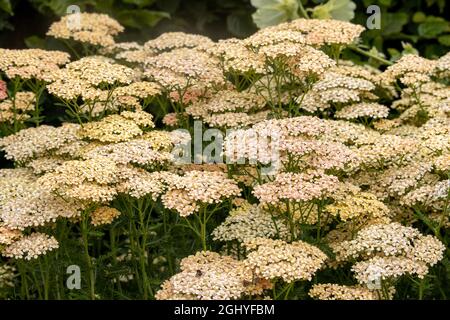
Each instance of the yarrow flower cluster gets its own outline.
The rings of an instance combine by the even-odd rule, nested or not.
[[[279,220],[273,219],[271,215],[260,206],[256,205],[252,205],[248,203],[244,203],[229,213],[230,214],[223,223],[216,228],[212,233],[214,240],[231,241],[235,240],[239,242],[244,243],[258,237],[267,238],[279,238],[286,239],[288,234],[287,227]]]
[[[236,260],[229,256],[221,256],[215,252],[203,251],[183,259],[181,262],[181,272],[175,275],[164,283],[161,290],[156,294],[156,298],[160,300],[189,299],[187,300],[222,300],[237,299],[246,294],[254,294],[259,293],[264,289],[271,288],[270,283],[261,279],[254,282],[252,279],[252,272],[246,268],[245,264],[241,261]]]
[[[0,81],[0,101],[6,99],[8,96],[7,87],[7,83],[5,81],[1,80]]]
[[[315,299],[322,300],[378,300],[379,298],[376,292],[370,290],[362,286],[349,286],[327,283],[329,284],[316,284],[311,288],[309,292],[309,296]]]
[[[14,99],[9,99],[0,101],[0,122],[7,122],[12,123],[17,122],[23,122],[31,117],[29,113],[34,110],[36,101],[35,95],[31,92],[17,92]]]
[[[58,243],[54,237],[40,233],[35,233],[24,237],[10,245],[5,248],[2,253],[4,256],[17,259],[23,259],[28,260],[35,259],[39,256],[45,254],[50,251],[57,249],[59,247]]]
[[[432,297],[445,287],[431,287],[429,279],[439,281],[448,263],[450,136],[449,54],[433,60],[406,53],[393,63],[379,59],[390,66],[377,68],[361,61],[343,60],[341,52],[347,48],[362,52],[357,45],[363,26],[337,20],[297,19],[259,30],[246,38],[214,41],[205,36],[180,32],[167,32],[145,42],[115,42],[114,37],[125,29],[115,20],[104,14],[85,13],[65,16],[51,25],[48,34],[72,48],[74,60],[65,52],[36,49],[0,49],[0,97],[0,153],[9,169],[0,168],[0,297],[55,298],[69,297],[60,282],[60,259],[67,259],[83,265],[83,287],[79,294],[92,299],[118,297],[169,299],[255,299],[303,297],[325,300],[369,300],[408,297]]]
[[[162,202],[166,208],[176,210],[182,216],[187,216],[198,211],[202,205],[213,204],[219,203],[223,200],[235,196],[239,196],[240,190],[235,181],[228,179],[222,173],[214,172],[189,171],[182,176],[174,176],[168,182],[168,191],[162,197]]]
[[[35,79],[45,81],[51,81],[53,72],[58,72],[59,67],[69,62],[69,54],[61,51],[49,51],[38,49],[13,50],[0,48],[0,71],[4,72],[8,78],[13,79],[16,77],[26,80],[31,79]]]
[[[254,195],[264,204],[276,204],[284,200],[288,200],[301,202],[305,202],[330,196],[337,188],[339,184],[338,178],[334,176],[328,175],[320,171],[308,171],[304,173],[281,173],[276,176],[274,181],[263,184],[254,188]]]
[[[258,275],[263,278],[270,279],[280,278],[287,282],[291,282],[297,280],[311,280],[313,275],[320,269],[327,256],[318,248],[305,242],[299,241],[288,243],[281,240],[276,240],[261,238],[256,238],[245,243],[246,248],[250,251],[244,263]]]
[[[77,13],[62,17],[60,21],[53,23],[50,27],[47,35],[62,39],[70,39],[84,43],[101,46],[108,46],[114,44],[114,40],[113,37],[123,31],[124,29],[117,21],[105,14],[87,13]]]
[[[418,230],[410,227],[406,227],[396,222],[388,224],[381,224],[370,226],[359,231],[354,239],[349,241],[344,241],[334,246],[333,249],[336,254],[336,259],[341,260],[345,260],[360,257],[364,259],[356,264],[352,268],[358,281],[364,284],[376,279],[381,280],[391,279],[398,277],[404,274],[415,274],[422,278],[428,273],[429,267],[434,265],[442,259],[445,247],[436,237],[422,235]]]

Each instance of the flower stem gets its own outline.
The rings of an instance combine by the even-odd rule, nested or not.
[[[299,10],[304,19],[309,19],[309,16],[302,3],[302,0],[298,0]]]
[[[88,214],[85,210],[82,215],[81,228],[82,238],[84,250],[84,254],[88,271],[88,275],[90,295],[91,300],[95,300],[95,277],[91,258],[89,254],[89,244],[88,240],[89,226]]]
[[[393,65],[393,62],[392,62],[381,57],[373,54],[369,52],[359,48],[357,46],[353,45],[348,47],[349,48],[352,50],[368,57],[376,60],[386,65]]]

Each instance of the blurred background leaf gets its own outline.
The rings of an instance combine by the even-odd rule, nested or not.
[[[346,21],[350,21],[355,17],[355,13],[356,5],[353,1],[347,0],[329,0],[327,3],[317,6],[312,10],[312,14],[313,18],[324,19],[333,19]]]
[[[358,1],[342,0],[175,0],[81,0],[75,1],[71,0],[0,0],[0,46],[11,48],[37,47],[57,45],[44,37],[50,24],[66,13],[67,7],[74,4],[79,5],[82,12],[99,12],[111,15],[128,29],[117,40],[143,42],[168,31],[181,31],[206,35],[215,40],[232,37],[245,37],[255,32],[257,27],[251,16],[257,16],[260,26],[300,17],[300,2],[310,15],[326,18],[342,19],[365,25],[369,16],[365,11],[369,5],[379,5],[381,12],[381,30],[366,30],[362,35],[362,45],[368,48],[374,47],[389,59],[393,59],[404,50],[402,42],[407,43],[421,54],[429,58],[440,56],[447,52],[450,46],[450,0],[362,0]]]

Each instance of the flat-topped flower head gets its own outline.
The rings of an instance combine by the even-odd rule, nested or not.
[[[7,245],[11,244],[15,241],[22,237],[22,235],[23,235],[21,231],[16,229],[10,229],[1,225],[0,226],[0,244],[3,245]]]
[[[299,138],[291,138],[281,141],[280,144],[281,160],[285,166],[291,169],[300,169],[309,168],[325,170],[347,170],[349,171],[358,167],[360,162],[357,153],[342,143],[338,142],[332,142]]]
[[[233,38],[229,39],[220,40],[212,45],[207,46],[204,50],[209,54],[218,59],[226,72],[235,73],[252,73],[261,74],[265,73],[266,66],[265,65],[265,59],[249,48],[247,47],[245,41]]]
[[[44,125],[34,128],[24,129],[15,134],[0,139],[0,147],[6,152],[6,158],[19,162],[25,162],[35,157],[43,156],[47,153],[54,151],[72,142],[79,140],[77,133],[80,128],[80,125],[66,123],[59,127],[55,127]]]
[[[32,233],[31,235],[25,236],[17,241],[6,247],[0,253],[2,255],[9,258],[30,260],[38,258],[38,257],[58,248],[59,244],[55,238],[46,234],[40,233]]]
[[[321,300],[377,300],[380,298],[376,292],[370,290],[366,287],[358,285],[354,286],[350,286],[328,283],[324,284],[316,284],[309,290],[308,294],[311,298]]]
[[[311,280],[314,274],[320,269],[327,257],[321,250],[314,246],[302,241],[297,241],[290,243],[285,242],[281,240],[276,240],[261,238],[256,238],[245,243],[246,248],[250,252],[244,262],[246,266],[254,271],[256,275],[262,278],[271,280],[280,278],[286,282],[290,282],[298,280]]]
[[[353,104],[345,107],[338,111],[335,115],[337,118],[351,120],[361,118],[370,118],[374,119],[387,118],[389,114],[389,108],[383,105],[376,103],[356,103],[358,104]]]
[[[121,215],[121,212],[114,208],[106,206],[101,206],[93,211],[90,216],[91,218],[91,224],[95,226],[105,225],[111,223],[117,218]]]
[[[127,84],[131,83],[135,74],[134,70],[116,63],[112,60],[102,56],[89,56],[70,63],[66,65],[59,75],[60,80],[64,80],[65,78],[76,79],[83,81],[93,86],[97,86],[101,84],[113,84],[118,83]]]
[[[57,167],[51,172],[45,174],[41,177],[38,180],[42,187],[66,199],[78,200],[82,204],[93,202],[104,202],[113,200],[117,193],[115,186],[119,181],[119,175],[120,169],[113,160],[103,157],[98,157],[87,160],[70,160]]]
[[[149,168],[154,167],[163,166],[169,163],[174,159],[170,152],[160,151],[154,148],[152,141],[141,139],[135,139],[133,140],[106,145],[102,145],[92,148],[82,156],[87,159],[93,159],[99,157],[106,157],[114,161],[115,163],[124,165],[130,163]]]
[[[50,81],[51,75],[59,70],[59,67],[69,62],[69,54],[61,51],[51,51],[39,49],[22,49],[16,50],[0,48],[0,71],[4,72],[8,78],[12,79],[16,77],[22,78],[23,80],[35,79],[43,81]]]
[[[242,243],[246,242],[259,237],[264,238],[279,238],[286,239],[288,234],[287,227],[279,220],[274,220],[269,212],[265,211],[260,205],[252,205],[247,202],[231,211],[225,221],[214,230],[212,234],[215,240],[226,241],[231,241],[235,240]]]
[[[445,247],[436,237],[422,235],[416,228],[402,226],[400,223],[395,222],[388,224],[377,224],[366,227],[359,231],[354,239],[349,241],[345,241],[333,247],[337,260],[346,260],[350,258],[367,257],[382,255],[387,257],[392,256],[402,256],[411,259],[420,261],[432,266],[442,259]]]
[[[125,111],[118,115],[110,115],[97,122],[90,122],[84,125],[78,132],[81,137],[102,142],[117,142],[128,141],[143,134],[143,129],[155,127],[152,119],[152,115],[143,111],[130,112]]]
[[[229,256],[221,256],[216,253],[208,251],[202,251],[183,259],[180,266],[181,272],[173,276],[162,284],[161,290],[156,293],[156,299],[161,300],[186,299],[191,300],[224,300],[237,299],[246,294],[257,294],[271,287],[267,281],[262,280],[252,281],[252,272],[244,266],[243,262],[235,259]]]
[[[136,72],[130,68],[116,63],[112,60],[102,56],[89,56],[68,64],[62,69],[56,71],[51,74],[52,83],[46,86],[49,93],[65,100],[73,100],[81,97],[85,100],[105,101],[112,94],[107,90],[102,89],[130,84],[136,77]]]
[[[202,205],[217,204],[228,198],[240,195],[240,190],[235,181],[226,177],[226,175],[220,172],[198,171],[187,171],[184,176],[178,176],[174,175],[171,179],[167,181],[169,187],[167,192],[162,197],[162,202],[166,208],[176,210],[182,216],[188,216],[198,211]]]
[[[44,226],[48,223],[53,222],[60,217],[73,217],[79,215],[82,206],[72,201],[67,201],[52,194],[37,182],[38,177],[33,174],[30,170],[24,169],[4,169],[0,171],[0,184],[1,188],[0,195],[0,220],[3,226],[12,229],[23,230],[29,227],[37,227]]]
[[[34,93],[28,92],[22,91],[24,92],[17,92],[14,99],[9,99],[0,101],[0,122],[8,122],[13,124],[15,122],[22,122],[32,117],[27,113],[34,110],[36,101],[36,97]]]
[[[47,35],[62,39],[71,39],[80,42],[98,46],[109,46],[114,44],[114,37],[125,29],[117,21],[105,14],[89,13],[77,13],[75,14],[67,15],[63,17],[58,21],[52,24],[48,30]]]
[[[444,180],[432,183],[425,184],[417,188],[412,190],[400,198],[400,202],[404,205],[411,207],[419,205],[425,207],[429,207],[439,209],[443,209],[445,206],[445,200],[447,199],[450,188],[450,180]]]
[[[147,41],[144,45],[144,49],[151,51],[169,51],[174,49],[185,48],[193,48],[201,46],[205,46],[213,43],[212,40],[207,37],[201,35],[184,33],[185,32],[167,32],[154,39]]]
[[[436,63],[435,74],[440,78],[449,78],[450,76],[450,52],[448,52],[448,53],[439,58]]]
[[[398,79],[404,84],[408,86],[417,86],[422,83],[430,81],[430,77],[434,71],[436,66],[436,61],[431,60],[423,58],[417,55],[407,54],[400,58],[394,65],[390,66],[381,74],[380,73],[379,79],[384,83],[389,84],[394,82]]]
[[[319,47],[323,45],[348,45],[355,42],[364,30],[363,26],[344,21],[329,19],[296,19],[292,21],[280,24],[272,28],[275,30],[288,30],[292,32],[298,32],[304,35],[306,44]]]
[[[391,214],[389,209],[383,202],[379,201],[375,195],[367,192],[357,192],[355,193],[350,193],[335,201],[335,203],[327,205],[324,210],[333,216],[338,217],[344,221],[352,219],[356,219],[368,216],[372,218],[385,217],[389,217]]]
[[[161,94],[161,87],[157,84],[153,82],[145,81],[138,81],[130,84],[126,86],[119,87],[113,91],[113,94],[119,96],[127,96],[127,95],[139,98],[144,99],[150,98]]]
[[[318,169],[317,171],[309,170],[303,173],[281,173],[277,174],[274,180],[255,187],[253,193],[263,204],[273,204],[275,205],[286,200],[302,202],[306,202],[316,199],[327,198],[339,187],[339,181],[336,176],[328,175]]]
[[[221,67],[220,69],[216,60],[206,53],[193,49],[181,48],[175,49],[169,52],[165,52],[153,57],[147,58],[145,75],[149,78],[159,83],[168,89],[175,88],[186,88],[192,86],[196,86],[200,88],[208,88],[214,85],[222,85],[226,82]]]

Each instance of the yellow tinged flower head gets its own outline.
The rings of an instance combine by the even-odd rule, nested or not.
[[[280,278],[286,282],[291,282],[297,280],[311,280],[314,274],[321,268],[327,257],[321,250],[314,246],[302,241],[296,241],[291,243],[287,243],[281,240],[276,240],[261,238],[255,238],[245,243],[246,247],[250,252],[244,262],[246,266],[253,270],[259,277],[267,279],[275,279]]]
[[[111,222],[119,216],[120,216],[121,212],[116,209],[111,207],[104,206],[96,209],[91,213],[91,224],[95,226],[98,226],[113,223]]]
[[[80,129],[78,133],[81,137],[102,142],[110,142],[108,143],[117,142],[128,141],[135,137],[142,135],[143,131],[142,129],[155,127],[152,119],[152,115],[143,111],[139,111],[133,112],[125,111],[118,115],[110,115],[97,122],[90,122],[86,124]]]
[[[49,76],[53,73],[58,71],[59,67],[69,62],[69,54],[61,51],[50,51],[39,49],[25,49],[13,50],[0,48],[0,71],[2,71],[11,79],[18,77],[26,80],[31,79],[35,79],[45,81],[49,81]]]

